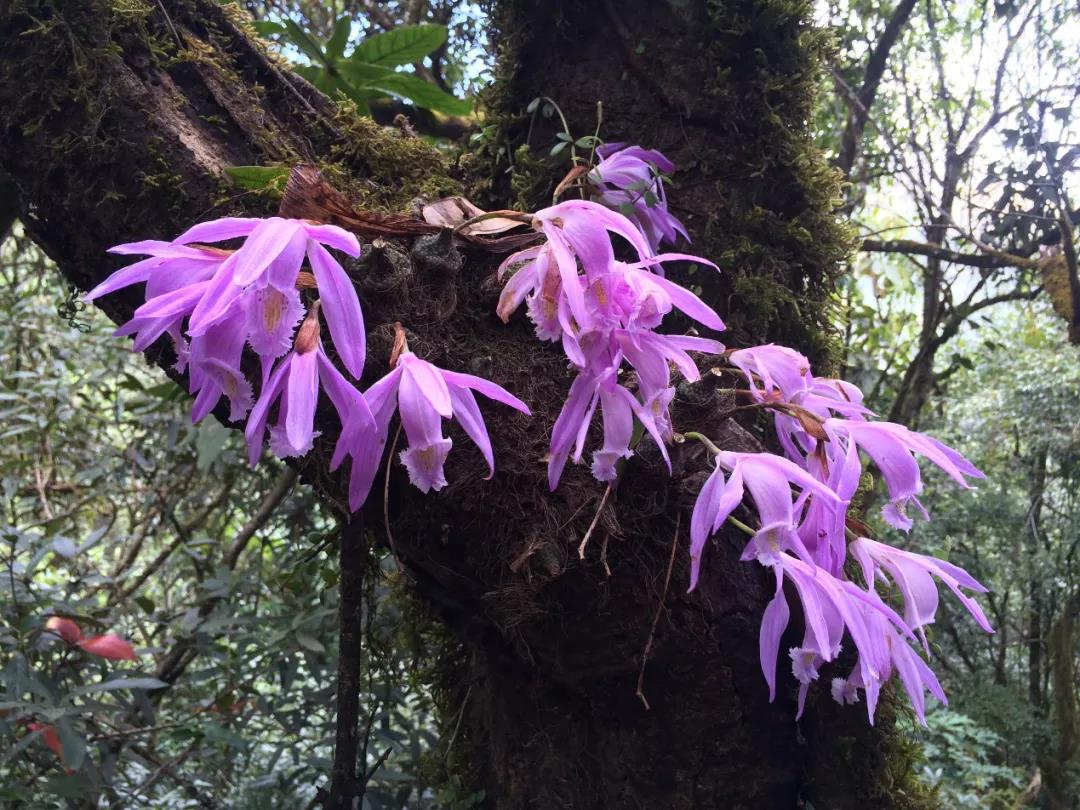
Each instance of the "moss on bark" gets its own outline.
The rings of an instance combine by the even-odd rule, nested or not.
[[[512,160],[531,130],[531,145],[542,153],[551,145],[559,119],[533,121],[525,109],[532,97],[551,95],[564,110],[575,138],[594,132],[596,101],[604,104],[602,136],[609,141],[628,141],[663,150],[681,167],[669,192],[673,207],[694,234],[693,250],[719,263],[725,273],[703,279],[704,292],[729,323],[728,339],[740,346],[771,340],[798,347],[822,368],[831,366],[837,344],[831,317],[834,279],[852,248],[851,232],[837,212],[841,179],[815,147],[807,127],[829,38],[811,25],[812,7],[806,0],[701,1],[666,5],[662,13],[655,3],[534,4],[509,2],[498,4],[499,82],[487,95],[496,110],[488,139],[488,152],[506,168],[516,190],[527,190],[530,205],[544,205],[560,173],[549,159],[541,171],[535,161]]]

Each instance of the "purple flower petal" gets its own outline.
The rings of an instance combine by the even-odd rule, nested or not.
[[[491,399],[513,408],[527,415],[531,415],[531,411],[526,404],[502,387],[488,380],[473,375],[443,370],[441,374],[448,386],[455,386],[463,388],[470,388]]]
[[[179,245],[196,242],[213,243],[250,235],[263,220],[258,218],[224,218],[208,222],[197,224],[180,235],[172,242]]]
[[[84,300],[89,302],[122,288],[147,281],[156,268],[161,264],[162,260],[158,258],[149,258],[132,264],[113,273],[84,296]]]
[[[260,289],[251,289],[244,296],[245,321],[248,341],[255,352],[265,358],[277,358],[290,350],[294,333],[305,312],[298,291],[294,288],[279,290],[271,285]]]
[[[718,464],[702,488],[696,501],[691,520],[691,558],[690,591],[695,589],[699,578],[701,561],[706,542],[711,534],[717,531],[742,500],[744,492],[744,484],[741,468],[735,468],[725,482],[724,469]]]
[[[447,483],[444,472],[445,460],[452,446],[451,439],[443,438],[429,444],[411,446],[400,454],[400,458],[407,470],[411,483],[425,494],[432,489],[437,491],[443,488]]]
[[[291,289],[295,289],[297,280],[308,246],[308,241],[306,233],[303,228],[296,228],[291,237],[278,254],[270,263],[265,274],[265,283],[283,291]],[[254,286],[264,286],[260,283]]]
[[[329,360],[320,347],[316,352],[320,382],[335,408],[343,428],[352,420],[358,420],[362,429],[374,430],[375,421],[364,395],[354,387]]]
[[[783,590],[778,581],[775,595],[764,611],[759,632],[759,660],[769,691],[770,702],[775,700],[776,688],[776,671],[780,640],[789,622],[790,612]]]
[[[592,469],[594,477],[601,481],[610,482],[617,479],[616,465],[620,459],[629,458],[632,454],[629,445],[633,435],[633,409],[624,397],[620,396],[615,389],[624,390],[621,386],[614,386],[610,389],[604,385],[598,393],[602,409],[604,442],[602,448],[594,453]]]
[[[308,255],[319,291],[326,320],[335,348],[345,367],[353,377],[358,378],[362,375],[366,354],[366,336],[361,307],[353,284],[343,269],[318,242],[308,241]]]
[[[237,254],[232,254],[219,268],[209,282],[204,294],[192,311],[188,327],[188,334],[194,336],[202,333],[221,319],[243,292],[243,288],[233,282],[233,264]]]
[[[560,478],[572,444],[585,415],[595,390],[595,379],[580,373],[572,383],[567,398],[560,411],[552,430],[550,448],[548,459],[548,481],[550,490],[554,491]]]
[[[233,282],[239,286],[244,287],[256,281],[277,257],[286,249],[296,233],[301,227],[300,222],[273,217],[260,221],[236,253],[232,268]]]
[[[428,447],[443,439],[440,413],[435,407],[422,385],[411,372],[411,364],[405,366],[398,390],[398,406],[402,424],[410,446]],[[453,413],[448,390],[446,396],[448,417]]]
[[[285,434],[289,444],[297,452],[305,451],[311,446],[315,413],[318,396],[318,378],[317,351],[311,351],[304,353],[296,353],[290,368],[288,383],[285,394],[287,398],[287,415],[285,421]]]
[[[185,316],[189,314],[212,288],[212,281],[203,281],[180,288],[173,292],[151,299],[136,309],[134,313],[134,318],[171,318]]]
[[[722,332],[726,327],[718,314],[693,293],[681,286],[664,278],[657,276],[652,279],[653,283],[661,287],[670,298],[674,306],[690,317],[707,327]]]
[[[469,388],[453,385],[449,389],[452,404],[454,417],[465,432],[480,450],[489,468],[489,472],[484,480],[488,480],[494,475],[494,463],[493,452],[488,432],[475,398]]]
[[[412,352],[404,352],[398,361],[404,368],[403,382],[405,377],[409,377],[415,385],[418,392],[417,396],[422,396],[438,414],[445,418],[450,418],[452,414],[452,408],[444,372],[433,365],[417,357]]]
[[[354,258],[360,256],[361,248],[356,236],[340,227],[328,224],[314,225],[307,223],[302,223],[306,233],[310,239],[338,250]]]
[[[296,355],[291,352],[279,363],[270,376],[265,387],[261,392],[249,416],[245,430],[245,436],[248,447],[248,460],[252,467],[257,466],[262,450],[262,444],[271,405],[275,402],[285,383],[292,362]]]

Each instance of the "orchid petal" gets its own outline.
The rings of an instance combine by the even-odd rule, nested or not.
[[[359,257],[361,253],[361,248],[356,236],[340,227],[328,224],[315,225],[304,223],[303,227],[308,237],[317,242],[338,250],[354,258]]]
[[[173,240],[174,244],[186,244],[194,242],[202,242],[213,243],[250,235],[264,220],[257,218],[223,218],[199,224],[192,227]]]
[[[318,396],[318,377],[317,352],[311,351],[304,353],[295,353],[290,369],[286,395],[287,414],[285,420],[286,438],[293,449],[298,451],[311,445],[314,419]]]
[[[233,283],[243,287],[256,281],[270,265],[287,247],[301,225],[296,221],[274,217],[261,220],[238,251],[234,254],[233,273]]]
[[[790,618],[790,611],[782,587],[778,587],[774,596],[767,605],[762,617],[759,633],[759,655],[760,663],[769,691],[769,702],[775,701],[776,689],[776,670],[781,638],[788,625]]]
[[[265,387],[261,392],[249,416],[245,429],[245,436],[248,447],[248,460],[252,467],[257,466],[262,450],[262,443],[265,433],[270,407],[279,395],[288,375],[290,366],[296,355],[291,352],[279,363],[270,376]]]
[[[311,241],[308,246],[308,255],[319,290],[326,321],[337,352],[347,370],[357,379],[362,375],[366,353],[366,337],[362,312],[355,288],[340,264],[317,242]]]
[[[490,470],[484,480],[488,480],[494,475],[494,463],[493,452],[488,432],[475,398],[467,387],[451,386],[449,390],[453,408],[453,415],[465,432],[480,450]]]
[[[488,380],[469,374],[442,370],[441,374],[447,384],[451,387],[470,388],[491,399],[513,408],[527,415],[531,415],[530,410],[526,404],[502,387]]]

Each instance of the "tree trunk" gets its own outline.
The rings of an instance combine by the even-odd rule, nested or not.
[[[912,806],[915,799],[886,700],[872,729],[861,705],[840,710],[827,698],[828,668],[801,724],[794,721],[794,681],[782,670],[780,696],[770,705],[758,662],[758,626],[769,588],[761,568],[738,561],[742,538],[722,535],[708,551],[702,586],[686,595],[688,510],[707,465],[697,450],[676,446],[670,478],[654,452],[641,452],[605,504],[585,563],[572,553],[598,508],[603,489],[582,469],[569,469],[557,493],[547,493],[543,462],[549,431],[570,383],[564,359],[519,320],[504,328],[494,315],[493,257],[424,239],[374,249],[352,267],[371,332],[365,385],[386,371],[392,322],[404,322],[413,351],[440,365],[488,375],[530,403],[533,419],[487,410],[499,471],[485,482],[479,457],[456,432],[446,490],[422,497],[391,464],[387,523],[418,594],[447,622],[463,645],[443,683],[461,726],[451,742],[493,807],[791,807],[806,799],[819,808]],[[73,283],[85,290],[120,265],[104,249],[133,239],[170,238],[196,221],[234,213],[269,214],[277,201],[233,188],[223,171],[229,165],[311,162],[321,166],[350,197],[367,208],[405,210],[411,198],[455,189],[444,160],[421,141],[359,120],[286,73],[249,40],[233,7],[202,0],[106,2],[102,0],[7,0],[0,9],[0,169],[17,183],[25,227]],[[810,5],[790,0],[533,4],[507,1],[497,6],[502,77],[492,96],[500,137],[520,145],[529,120],[523,109],[534,95],[555,96],[577,137],[593,130],[595,101],[605,101],[605,138],[636,141],[665,150],[682,166],[672,202],[695,236],[695,249],[725,268],[692,280],[728,319],[733,344],[775,338],[826,362],[833,337],[825,325],[830,280],[847,246],[830,207],[838,198],[836,178],[810,145],[807,126],[823,37],[809,28]],[[756,445],[743,428],[717,419],[721,396],[704,384],[681,395],[674,418],[737,450]],[[315,450],[299,463],[301,474],[332,504],[344,503],[344,480],[325,471],[337,426],[328,420]],[[662,610],[644,677],[648,709],[634,692],[655,611]],[[138,299],[119,294],[102,302],[112,319],[126,319]],[[368,527],[384,525],[382,497],[365,506]],[[673,542],[679,543],[669,590],[664,581]],[[172,359],[162,346],[151,357],[165,368]],[[487,176],[501,177],[502,168],[488,162]]]
[[[1038,717],[1048,714],[1043,683],[1044,657],[1046,649],[1047,616],[1043,598],[1044,576],[1040,568],[1041,555],[1040,550],[1043,542],[1041,521],[1047,478],[1048,446],[1044,444],[1037,447],[1030,462],[1032,474],[1029,499],[1029,505],[1025,529],[1025,549],[1028,583],[1026,642],[1028,650],[1028,695],[1033,710]]]

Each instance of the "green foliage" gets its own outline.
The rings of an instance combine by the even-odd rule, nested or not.
[[[226,168],[228,174],[239,187],[251,190],[264,190],[279,195],[283,191],[291,170],[286,166],[235,166]]]
[[[974,492],[927,485],[933,495],[925,500],[934,520],[918,529],[916,550],[946,557],[968,569],[991,590],[981,601],[998,632],[985,638],[956,605],[944,600],[931,640],[955,714],[941,711],[930,714],[930,732],[924,738],[926,760],[922,776],[937,787],[947,807],[1009,807],[1037,771],[1041,774],[1040,795],[1047,795],[1050,771],[1060,772],[1058,788],[1064,796],[1076,791],[1076,758],[1061,745],[1071,734],[1061,698],[1075,699],[1075,683],[1065,696],[1047,676],[1056,656],[1066,655],[1065,667],[1071,666],[1080,650],[1074,637],[1060,650],[1047,643],[1051,630],[1080,590],[1075,552],[1080,540],[1080,437],[1075,416],[1080,395],[1080,350],[1066,346],[1062,327],[1043,303],[1000,310],[995,318],[958,336],[954,351],[968,360],[951,376],[948,396],[936,400],[929,430],[960,450],[988,476]],[[1040,664],[1032,671],[1033,650]]]
[[[944,709],[938,709],[927,716],[928,727],[923,740],[924,754],[927,760],[922,769],[922,780],[935,788],[942,805],[950,808],[978,810],[1006,810],[1014,806],[1024,782],[1024,774],[1017,769],[1003,766],[994,762],[1004,748],[1004,739],[967,716]]]
[[[294,64],[292,68],[330,96],[341,95],[353,102],[361,113],[370,114],[369,104],[372,99],[384,96],[400,98],[421,108],[449,115],[468,115],[473,107],[469,102],[457,98],[418,76],[395,68],[419,62],[445,44],[447,36],[446,26],[432,24],[406,25],[363,38],[346,57],[344,53],[351,36],[352,17],[347,14],[338,20],[329,39],[323,44],[293,20],[286,18],[281,22],[265,21],[255,24],[260,33],[276,36],[298,50],[307,64]]]
[[[355,61],[364,63],[391,67],[411,64],[421,60],[439,48],[446,42],[447,32],[444,26],[425,24],[398,27],[366,38],[358,44],[352,56]]]
[[[100,312],[73,310],[53,268],[18,235],[0,247],[0,436],[0,787],[0,806],[44,808],[112,804],[125,807],[303,807],[326,780],[332,757],[337,634],[336,519],[307,489],[296,484],[244,541],[245,527],[288,473],[270,458],[250,471],[240,435],[211,419],[192,426],[185,391],[133,359]],[[403,594],[392,558],[370,565],[364,640],[362,722],[368,725],[369,804],[379,808],[433,806],[420,774],[422,758],[435,744],[432,698],[414,673],[428,669],[440,645],[431,642],[417,609]],[[86,654],[42,630],[50,615],[72,616],[87,635],[114,631],[133,642],[138,661],[112,662]],[[64,762],[47,745],[42,731],[28,732],[30,722],[54,726]],[[60,304],[76,326],[57,316]]]

